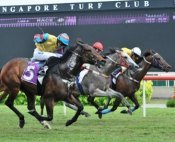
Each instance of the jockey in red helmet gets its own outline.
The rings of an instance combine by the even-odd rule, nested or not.
[[[97,52],[102,52],[104,49],[103,44],[100,42],[96,42],[93,44],[93,48],[95,48]]]

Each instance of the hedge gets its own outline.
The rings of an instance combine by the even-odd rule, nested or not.
[[[151,81],[146,81],[145,85],[146,83],[145,89],[146,87],[146,96],[147,102],[149,102],[152,96],[153,88],[153,82]],[[19,93],[14,103],[17,105],[26,105],[27,103],[27,99],[24,93],[23,92],[19,92]],[[141,86],[139,90],[136,93],[136,95],[140,104],[142,103],[143,86],[143,82],[141,82]],[[99,105],[104,105],[106,103],[106,99],[108,98],[104,97],[96,97],[95,100]],[[87,97],[85,96],[81,96],[80,98],[80,102],[81,101],[83,105],[87,105],[89,104],[87,100]],[[40,96],[37,96],[36,99],[36,105],[39,105],[40,101]],[[110,105],[112,105],[114,101],[114,99],[112,99],[110,103]],[[3,100],[1,103],[2,103],[5,101]],[[61,104],[63,103],[58,103]]]

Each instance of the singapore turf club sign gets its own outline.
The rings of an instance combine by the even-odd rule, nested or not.
[[[79,11],[91,11],[96,10],[94,11],[101,10],[108,10],[127,9],[131,9],[150,8],[170,8],[175,7],[175,3],[174,0],[125,0],[127,1],[122,0],[124,1],[98,2],[93,2],[77,3],[73,3],[55,4],[49,4],[35,5],[31,5],[5,6],[0,6],[0,14],[7,14],[31,13],[35,13],[52,12]]]

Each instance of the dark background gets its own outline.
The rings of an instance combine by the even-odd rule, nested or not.
[[[174,56],[175,52],[175,21],[173,21],[172,16],[174,14],[175,10],[171,9],[147,9],[143,10],[131,10],[109,11],[99,11],[87,12],[59,13],[31,14],[9,15],[0,15],[0,18],[4,18],[6,17],[10,18],[17,17],[27,17],[44,16],[48,16],[61,15],[59,16],[68,15],[83,15],[88,13],[88,15],[99,14],[119,14],[129,13],[133,14],[144,13],[158,13],[165,12],[170,15],[170,23],[148,23],[150,24],[143,23],[137,24],[133,24],[99,25],[60,26],[54,27],[48,26],[42,27],[43,31],[52,34],[57,35],[62,32],[65,32],[69,34],[71,40],[70,45],[74,45],[76,38],[81,38],[85,42],[91,44],[96,41],[100,41],[104,44],[106,52],[110,47],[127,47],[132,48],[136,46],[140,47],[143,51],[147,49],[152,49],[159,53],[169,63],[174,66],[172,71],[174,71],[175,60]],[[23,27],[19,28],[0,28],[0,68],[4,64],[9,60],[16,57],[25,57],[29,58],[32,57],[33,51],[35,47],[34,45],[33,38],[34,34],[41,33],[38,27]]]

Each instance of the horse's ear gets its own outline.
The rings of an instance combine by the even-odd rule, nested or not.
[[[78,38],[76,41],[77,44],[83,46],[81,45],[85,43],[80,39]]]
[[[116,49],[112,48],[110,48],[109,51],[111,54],[116,52]]]
[[[153,50],[149,49],[147,50],[143,53],[144,58],[145,57],[151,55],[152,51]]]
[[[92,48],[93,47],[87,44],[82,41],[76,41],[77,45],[81,45],[79,46],[82,47],[86,50],[91,50]]]

